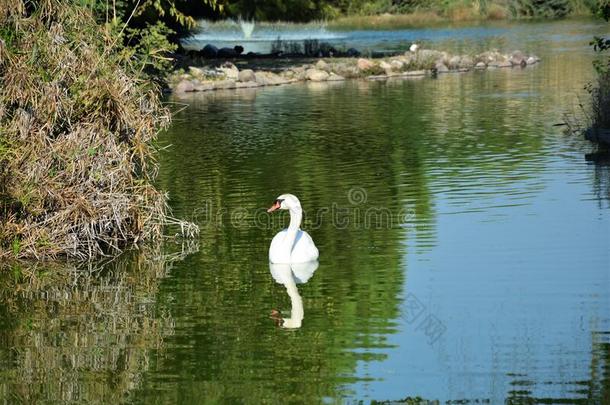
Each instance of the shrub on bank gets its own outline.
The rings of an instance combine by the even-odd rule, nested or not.
[[[607,72],[600,72],[595,82],[589,84],[587,88],[591,96],[591,104],[590,127],[597,129],[610,130],[610,72],[606,71]]]
[[[597,74],[597,81],[588,85],[588,90],[592,97],[591,107],[591,127],[610,130],[610,56],[607,55],[610,48],[610,38],[604,37],[595,37],[591,43],[595,51],[599,53],[599,58],[593,63]],[[606,3],[604,6],[600,7],[598,14],[608,22],[610,19],[610,3]]]
[[[48,258],[65,256],[83,259],[118,252],[142,240],[159,238],[166,215],[165,196],[151,185],[157,172],[154,143],[158,131],[169,123],[169,113],[158,98],[158,88],[142,73],[143,65],[138,63],[131,50],[122,46],[122,27],[97,24],[90,12],[75,1],[45,0],[0,0],[0,256]]]

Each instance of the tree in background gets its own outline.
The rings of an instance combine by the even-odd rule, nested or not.
[[[600,58],[593,63],[598,76],[596,83],[591,83],[586,87],[592,97],[591,112],[591,126],[594,128],[610,129],[610,57],[606,54],[610,47],[610,38],[604,37],[595,37],[591,44],[595,51],[600,54]],[[607,21],[610,21],[610,1],[606,0],[605,3],[600,5],[598,14]]]
[[[153,77],[162,76],[172,65],[172,59],[167,56],[179,48],[179,38],[188,34],[196,25],[196,18],[203,16],[220,15],[223,10],[223,4],[218,0],[93,0],[81,0],[81,5],[89,9],[99,23],[104,25],[117,36],[118,40],[125,46],[124,50],[143,67],[143,71]]]

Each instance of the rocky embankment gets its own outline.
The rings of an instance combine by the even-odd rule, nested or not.
[[[382,80],[390,78],[410,77],[500,68],[524,68],[537,63],[541,60],[534,55],[527,55],[520,51],[504,54],[497,51],[490,51],[475,55],[453,55],[435,50],[421,49],[413,51],[408,51],[403,54],[380,59],[350,58],[330,58],[320,59],[315,63],[284,68],[278,71],[245,69],[239,70],[232,62],[226,62],[218,67],[189,67],[188,72],[183,70],[176,71],[169,76],[168,83],[173,92],[178,95],[191,92],[258,87],[293,83],[305,81],[320,82],[354,79]]]

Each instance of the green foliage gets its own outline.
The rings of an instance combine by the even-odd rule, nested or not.
[[[585,89],[591,94],[591,127],[598,128],[610,129],[610,56],[607,55],[607,51],[610,50],[610,39],[605,37],[596,37],[589,43],[600,56],[593,64],[598,76],[596,81],[588,84]],[[610,18],[610,1],[606,1],[600,5],[596,14],[608,21]]]
[[[224,5],[226,9],[226,16],[233,17],[242,17],[247,19],[276,21],[277,20],[283,20],[299,22],[305,22],[326,17],[325,13],[334,14],[333,5],[331,1],[316,0],[268,0],[262,1],[238,0],[236,1],[226,1]]]
[[[168,57],[169,53],[173,52],[177,49],[177,45],[169,41],[169,36],[175,32],[170,29],[163,23],[158,21],[153,25],[148,24],[143,28],[126,28],[127,43],[126,52],[131,53],[133,58],[136,59],[143,70],[159,75],[169,72],[173,64],[172,58]]]
[[[511,3],[511,7],[515,15],[519,16],[541,18],[559,18],[567,16],[572,10],[572,6],[569,0],[516,0]]]
[[[193,2],[186,2],[178,0],[78,0],[76,3],[85,8],[89,9],[97,21],[106,25],[125,46],[125,55],[137,61],[141,65],[141,70],[153,76],[160,77],[168,73],[172,66],[172,60],[169,55],[177,49],[179,36],[184,35],[196,26],[196,19],[191,13],[194,6],[207,7],[217,13],[221,13],[224,7],[216,0],[200,0]]]
[[[591,7],[592,11],[600,18],[602,18],[607,21],[609,21],[610,17],[610,0],[597,0],[599,1],[592,0],[594,1],[594,3]]]
[[[602,54],[610,49],[610,38],[595,36],[593,40],[590,44],[593,48],[595,52]],[[607,76],[610,71],[610,58],[606,56],[598,59],[593,63],[595,68],[598,73],[603,76]],[[610,19],[610,1],[606,0],[604,3],[600,4],[596,14],[607,21]]]
[[[18,257],[21,250],[21,243],[18,237],[15,237],[12,242],[12,252],[15,257]]]

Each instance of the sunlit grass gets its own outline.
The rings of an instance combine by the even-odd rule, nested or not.
[[[392,29],[416,27],[420,27],[438,24],[446,20],[433,11],[418,11],[418,12],[407,14],[386,14],[370,16],[358,15],[341,17],[337,19],[328,22],[329,28],[340,29]]]

